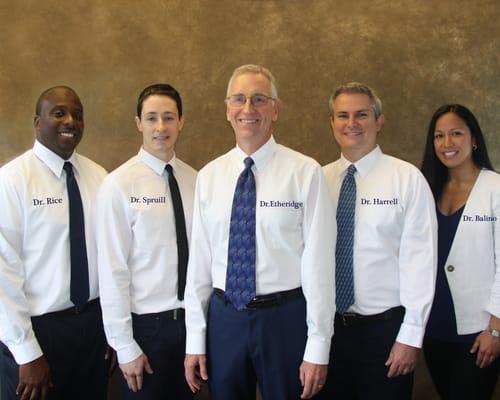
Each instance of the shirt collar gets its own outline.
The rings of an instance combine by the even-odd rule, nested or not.
[[[150,153],[145,150],[141,147],[138,154],[139,159],[143,162],[149,167],[156,173],[161,176],[164,172],[166,165],[169,164],[171,165],[173,170],[176,171],[177,165],[175,153],[168,163],[156,157]]]
[[[250,157],[253,159],[256,170],[263,169],[267,163],[272,157],[277,149],[277,145],[273,136],[271,136],[269,140],[263,145],[259,149],[249,156],[237,145],[235,149],[235,156],[240,166],[244,168],[243,160],[248,157]]]
[[[374,149],[359,160],[354,163],[345,158],[343,154],[341,154],[340,161],[342,168],[343,173],[351,164],[355,165],[357,171],[361,177],[368,175],[370,171],[374,168],[383,154],[378,144],[375,149]]]
[[[60,178],[62,174],[64,163],[67,161],[71,162],[76,173],[78,176],[80,167],[78,159],[76,156],[76,152],[74,151],[68,160],[65,160],[48,148],[41,143],[36,139],[34,144],[33,149],[34,154],[52,171],[57,178]]]

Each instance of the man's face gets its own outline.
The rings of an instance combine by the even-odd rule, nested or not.
[[[144,100],[140,119],[136,117],[137,126],[143,137],[143,147],[147,152],[164,161],[168,161],[173,157],[175,145],[184,121],[182,117],[179,118],[176,102],[170,97],[163,95],[153,95],[148,97]]]
[[[234,78],[229,89],[229,96],[236,95],[244,95],[247,99],[246,103],[240,107],[231,106],[228,100],[226,100],[227,112],[227,118],[234,130],[237,142],[240,147],[249,148],[254,151],[267,142],[272,133],[272,123],[277,120],[280,104],[279,100],[274,101],[269,101],[265,104],[257,106],[252,105],[250,99],[254,95],[259,94],[271,97],[271,83],[265,75],[258,73],[244,73]]]
[[[34,119],[34,125],[37,138],[39,142],[64,159],[68,159],[82,138],[84,126],[83,113],[83,108],[79,98],[73,91],[67,88],[55,88],[46,94],[41,103],[40,113]]]
[[[344,156],[348,159],[353,162],[357,161],[370,152],[376,147],[377,135],[383,125],[384,119],[383,115],[376,118],[373,106],[368,95],[362,94],[356,94],[345,93],[338,95],[334,102],[334,111],[330,121],[334,136],[339,145]]]

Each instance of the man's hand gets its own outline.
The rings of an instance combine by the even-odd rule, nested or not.
[[[188,384],[192,392],[195,393],[201,390],[202,384],[203,382],[208,380],[208,376],[206,366],[206,355],[200,354],[186,354],[184,363],[185,369],[185,377]]]
[[[143,377],[144,371],[149,374],[154,374],[147,357],[143,352],[139,357],[132,361],[124,364],[119,364],[121,370],[127,382],[129,388],[134,392],[136,392],[142,389],[143,381]]]
[[[500,339],[493,336],[487,331],[483,331],[482,333],[477,336],[475,341],[470,351],[472,353],[477,353],[476,362],[476,366],[483,368],[489,366],[500,354]]]
[[[323,365],[310,363],[304,360],[301,365],[299,370],[300,374],[300,382],[303,387],[303,391],[301,395],[301,399],[308,399],[317,394],[323,387],[326,381],[327,373],[328,369],[328,365]]]
[[[390,352],[389,357],[386,362],[385,365],[390,367],[387,376],[389,378],[391,378],[410,373],[414,370],[416,365],[419,349],[415,347],[407,345],[397,342],[395,342]]]
[[[43,400],[47,398],[49,390],[53,385],[52,385],[49,366],[44,356],[42,356],[30,362],[19,366],[19,383],[16,389],[16,393],[20,398],[22,400],[32,400],[39,399]]]

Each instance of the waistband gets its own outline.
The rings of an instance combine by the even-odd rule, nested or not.
[[[77,315],[94,310],[100,307],[99,298],[95,298],[81,306],[75,306],[59,311],[50,312],[37,316],[30,317],[36,319],[46,317],[64,317]]]
[[[152,313],[140,314],[132,313],[132,318],[136,320],[153,319],[159,320],[160,319],[174,320],[183,319],[185,316],[185,312],[184,308],[179,308],[165,311],[157,313]]]
[[[335,316],[335,324],[339,324],[345,326],[355,326],[366,325],[378,322],[386,321],[398,318],[403,318],[406,309],[402,306],[397,307],[391,308],[381,313],[369,315],[363,315],[355,313],[351,313],[347,312],[342,314],[336,313]]]
[[[302,288],[300,287],[294,289],[263,295],[256,296],[246,305],[246,309],[254,309],[265,308],[278,305],[283,304],[295,298],[303,296]],[[218,288],[214,288],[213,293],[224,300],[226,303],[231,303],[229,299],[226,296],[223,290]]]

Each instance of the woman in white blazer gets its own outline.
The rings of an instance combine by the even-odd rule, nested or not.
[[[490,399],[493,393],[500,368],[500,175],[493,171],[481,129],[475,117],[466,107],[456,104],[449,104],[441,107],[434,113],[429,126],[425,151],[422,166],[422,171],[429,183],[435,198],[438,223],[438,267],[435,296],[424,340],[424,355],[433,381],[441,399]]]

